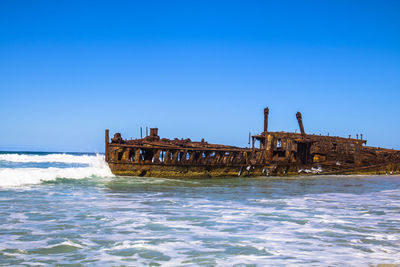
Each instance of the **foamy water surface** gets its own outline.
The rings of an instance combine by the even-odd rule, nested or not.
[[[247,266],[284,265],[351,266],[388,264],[400,264],[400,176],[331,176],[299,177],[287,179],[277,178],[241,178],[189,180],[129,177],[114,177],[107,166],[102,155],[66,154],[28,154],[2,153],[0,160],[0,265],[43,264],[47,265],[70,264],[102,266],[107,265],[152,266]]]

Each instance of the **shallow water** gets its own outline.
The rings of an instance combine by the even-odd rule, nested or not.
[[[400,176],[334,176],[298,177],[289,179],[275,178],[245,178],[181,180],[173,179],[126,177],[113,177],[100,155],[24,154],[19,156],[3,153],[0,158],[0,265],[35,264],[128,265],[191,266],[195,265],[218,266],[312,265],[349,266],[372,265],[385,263],[400,264]]]

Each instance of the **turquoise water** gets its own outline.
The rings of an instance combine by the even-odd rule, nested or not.
[[[70,264],[97,266],[111,265],[148,266],[236,266],[295,265],[351,266],[370,265],[388,263],[400,265],[400,176],[332,176],[298,177],[289,179],[275,178],[242,178],[189,180],[129,177],[113,177],[105,163],[102,155],[68,154],[22,154],[0,153],[0,265],[43,264],[47,265]]]

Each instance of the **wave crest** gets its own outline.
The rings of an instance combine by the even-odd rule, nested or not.
[[[92,155],[82,155],[64,154],[66,153],[60,154],[48,154],[44,155],[24,154],[10,153],[8,154],[0,154],[0,160],[11,162],[18,162],[25,163],[29,162],[38,163],[42,163],[47,162],[52,163],[56,162],[65,163],[74,163],[89,164],[93,162],[93,157],[102,157],[99,153],[96,156]]]
[[[0,160],[3,160],[15,162],[52,162],[75,163],[83,163],[88,164],[88,167],[58,168],[51,167],[47,168],[0,168],[0,187],[8,187],[34,184],[38,184],[45,181],[52,181],[58,178],[81,179],[91,177],[109,177],[113,176],[107,164],[104,159],[104,156],[99,154],[91,156],[87,155],[77,156],[79,155],[60,154],[38,155],[16,154],[4,154],[0,156]]]

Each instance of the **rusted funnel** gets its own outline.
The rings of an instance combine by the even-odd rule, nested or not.
[[[297,118],[300,129],[302,135],[306,135],[305,134],[304,128],[302,120],[302,116],[300,112],[297,112],[296,114],[296,118]]]
[[[269,109],[268,107],[264,109],[264,133],[267,133],[268,129],[268,119]]]

